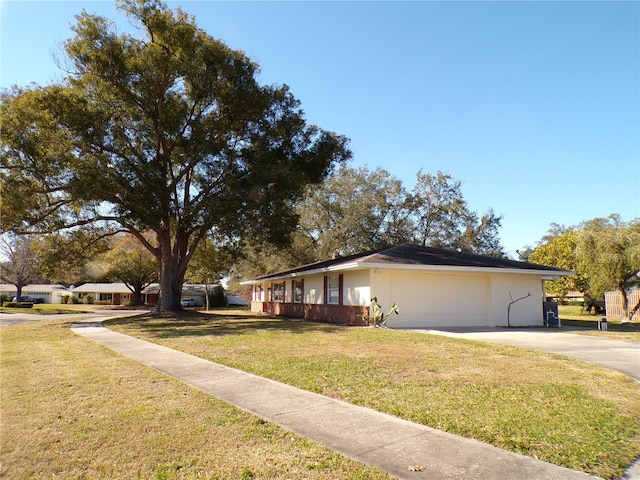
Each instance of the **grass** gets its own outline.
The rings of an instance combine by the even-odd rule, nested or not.
[[[597,336],[611,338],[636,340],[640,341],[640,323],[637,322],[622,324],[616,319],[608,319],[608,330],[604,331],[598,330],[598,321],[605,317],[605,314],[598,315],[585,313],[581,306],[559,306],[559,314],[563,327],[578,327],[585,330],[577,330],[572,333],[577,333],[583,335]]]
[[[24,309],[26,308],[18,308],[0,307],[0,312],[15,313],[38,314],[42,315],[59,314],[89,313],[94,308],[90,308],[86,305],[71,305],[49,304],[34,304],[32,308]]]
[[[558,305],[558,311],[559,317],[563,320],[577,320],[596,321],[606,316],[604,313],[597,315],[594,313],[587,313],[583,307],[574,305]]]
[[[388,475],[342,456],[328,449],[237,409],[204,393],[112,352],[69,331],[70,323],[59,320],[44,320],[38,322],[2,327],[0,331],[1,413],[0,477],[4,479],[45,478],[90,479],[177,479],[196,478],[219,479],[388,479]]]
[[[381,329],[344,327],[312,322],[251,316],[244,312],[226,311],[218,315],[194,314],[189,316],[156,318],[150,316],[109,322],[111,328],[227,365],[453,433],[477,439],[505,449],[606,478],[617,476],[640,454],[640,385],[622,374],[600,367],[564,357],[506,346],[493,345],[432,335]]]

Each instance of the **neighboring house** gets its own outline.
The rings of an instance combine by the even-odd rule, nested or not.
[[[404,328],[507,326],[507,313],[510,302],[510,325],[515,326],[543,325],[544,281],[557,279],[573,272],[535,264],[406,244],[386,249],[324,261],[243,282],[253,286],[252,299],[252,311],[301,318],[315,319],[351,325],[363,325],[361,315],[367,315],[371,298],[375,296],[385,313],[393,303],[397,304],[400,315],[392,315],[386,323],[390,328]]]
[[[81,299],[89,295],[92,296],[95,301],[108,302],[113,305],[125,305],[133,301],[134,297],[133,292],[123,283],[113,282],[115,283],[87,283],[71,289],[71,293]],[[193,299],[196,306],[204,306],[205,286],[197,284],[184,284],[182,291],[182,299]],[[157,303],[159,292],[159,284],[154,282],[141,291],[144,304],[153,305]]]
[[[38,299],[42,299],[44,303],[51,304],[58,304],[62,303],[62,296],[67,295],[70,293],[68,289],[62,285],[58,284],[31,284],[22,288],[22,296],[27,296]],[[17,290],[14,284],[0,284],[0,294],[6,295],[12,298],[17,295]]]
[[[250,302],[246,300],[243,296],[235,295],[227,295],[227,305],[230,306],[235,306],[246,307],[250,305]]]
[[[125,305],[133,301],[134,296],[132,291],[127,287],[125,283],[118,282],[112,283],[87,283],[71,289],[71,293],[82,300],[90,296],[97,302],[106,302],[112,305]]]
[[[563,301],[566,302],[584,302],[584,293],[577,291],[570,291],[564,296]],[[547,300],[558,301],[558,295],[553,293],[547,293]]]

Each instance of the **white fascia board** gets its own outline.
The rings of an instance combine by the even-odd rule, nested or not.
[[[485,267],[461,266],[425,265],[406,264],[408,265],[381,263],[382,264],[372,263],[361,263],[357,265],[362,268],[378,269],[399,270],[424,271],[433,272],[477,273],[520,274],[535,275],[545,277],[555,277],[552,279],[557,279],[561,276],[567,276],[575,274],[571,271],[566,271],[550,272],[546,270],[521,269],[513,268]]]
[[[355,263],[343,264],[308,270],[275,276],[264,279],[257,279],[240,282],[241,285],[252,285],[275,281],[293,278],[304,277],[341,271],[362,268],[359,264],[354,262]]]
[[[563,276],[574,275],[573,271],[566,271],[550,272],[546,270],[534,270],[511,268],[485,267],[455,266],[448,266],[428,265],[377,263],[359,262],[355,262],[292,273],[260,280],[249,280],[241,282],[242,285],[251,285],[300,277],[303,277],[342,271],[347,270],[372,269],[398,270],[461,273],[486,273],[509,274],[523,274],[540,276],[545,280],[556,280]]]

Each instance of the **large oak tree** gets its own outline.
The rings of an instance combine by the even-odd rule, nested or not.
[[[100,222],[133,235],[157,258],[160,271],[160,311],[180,311],[180,293],[187,266],[199,243],[211,230],[236,240],[243,237],[285,239],[298,220],[292,208],[306,185],[320,182],[331,170],[333,165],[350,157],[345,138],[307,124],[298,103],[286,86],[260,85],[257,80],[258,66],[241,51],[233,50],[198,28],[193,18],[179,9],[172,11],[160,0],[121,0],[118,4],[138,26],[142,36],[122,35],[110,20],[84,12],[76,17],[75,37],[65,43],[69,75],[61,84],[12,90],[2,93],[0,117],[3,127],[0,155],[3,229],[17,232],[50,231]],[[147,230],[156,235],[153,244],[142,235]]]

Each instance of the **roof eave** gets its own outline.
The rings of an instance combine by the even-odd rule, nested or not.
[[[558,270],[534,269],[524,269],[504,267],[461,266],[439,265],[392,264],[384,263],[376,263],[362,262],[357,265],[363,268],[378,269],[406,270],[438,272],[438,271],[447,272],[472,273],[510,273],[525,274],[543,276],[550,276],[557,277],[574,275],[574,271]]]
[[[281,280],[306,276],[350,270],[361,268],[357,262],[351,262],[347,263],[344,263],[296,272],[279,275],[267,276],[259,278],[240,282],[241,285],[250,285],[264,283],[264,282]]]
[[[275,276],[270,276],[241,282],[242,285],[253,285],[271,281],[275,281],[347,270],[368,269],[408,270],[417,271],[442,272],[471,273],[496,273],[505,274],[510,273],[542,276],[543,280],[556,280],[561,277],[573,275],[574,271],[558,270],[518,269],[519,268],[497,267],[461,266],[433,265],[397,264],[384,263],[364,262],[351,262]]]

